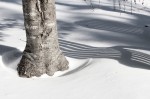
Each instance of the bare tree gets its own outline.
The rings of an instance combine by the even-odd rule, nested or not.
[[[55,0],[22,0],[23,4],[24,19],[24,23],[26,31],[26,35],[27,39],[26,47],[23,53],[22,58],[19,64],[17,69],[20,76],[27,77],[37,76],[38,77],[45,73],[51,76],[52,75],[57,71],[62,71],[68,69],[68,62],[65,57],[62,53],[59,47],[58,39],[57,34],[57,28],[55,10]]]

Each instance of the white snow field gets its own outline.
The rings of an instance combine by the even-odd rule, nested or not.
[[[92,4],[90,4],[90,1],[76,0],[56,0],[57,15],[59,38],[60,45],[62,50],[66,56],[70,64],[70,69],[66,71],[62,72],[58,72],[52,77],[45,75],[39,78],[34,77],[32,78],[20,78],[17,74],[16,68],[19,61],[21,57],[21,54],[24,49],[26,41],[25,32],[23,24],[23,18],[21,0],[0,0],[0,99],[150,99],[150,45],[149,47],[150,41],[148,37],[145,33],[145,26],[150,24],[150,0],[144,0],[144,4],[142,5],[143,0],[137,0],[137,3],[132,2],[132,8],[131,5],[131,0],[125,3],[122,0],[120,8],[116,0],[115,9],[114,11],[113,0],[99,0],[92,0]]]

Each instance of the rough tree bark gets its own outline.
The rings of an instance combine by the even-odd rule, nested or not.
[[[62,71],[68,69],[68,62],[65,57],[61,51],[59,47],[57,33],[56,17],[55,12],[55,0],[22,0],[23,4],[24,19],[24,23],[26,31],[27,42],[25,50],[24,50],[22,58],[19,64],[17,69],[20,76],[29,77],[36,76],[38,77],[45,73],[51,76],[57,71]]]

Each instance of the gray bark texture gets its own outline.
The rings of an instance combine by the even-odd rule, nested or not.
[[[24,50],[22,58],[19,64],[18,63],[18,68],[17,68],[19,76],[24,77],[29,77],[36,76],[38,77],[45,73],[51,76],[57,71],[61,71],[66,70],[70,67],[68,67],[68,62],[65,57],[61,51],[59,47],[57,32],[56,16],[55,11],[55,0],[22,0],[23,4],[24,19],[24,23],[26,31],[27,42],[25,50]]]

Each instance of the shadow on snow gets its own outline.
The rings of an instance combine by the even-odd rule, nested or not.
[[[121,64],[135,68],[148,69],[150,69],[150,55],[134,50],[137,49],[146,50],[150,50],[150,48],[136,47],[127,46],[123,46],[105,47],[94,47],[86,45],[73,42],[68,41],[61,39],[59,39],[60,47],[64,54],[69,57],[79,59],[97,58],[105,58],[118,60]],[[16,60],[21,57],[22,53],[17,49],[12,47],[1,45],[0,46],[0,55],[2,55],[2,59],[3,63],[7,66],[9,64],[10,64]],[[63,75],[68,75],[76,72],[81,70],[82,69],[86,67],[85,63],[84,65],[83,65],[79,67],[74,70],[73,70],[68,73]],[[129,49],[124,49],[127,48]]]

